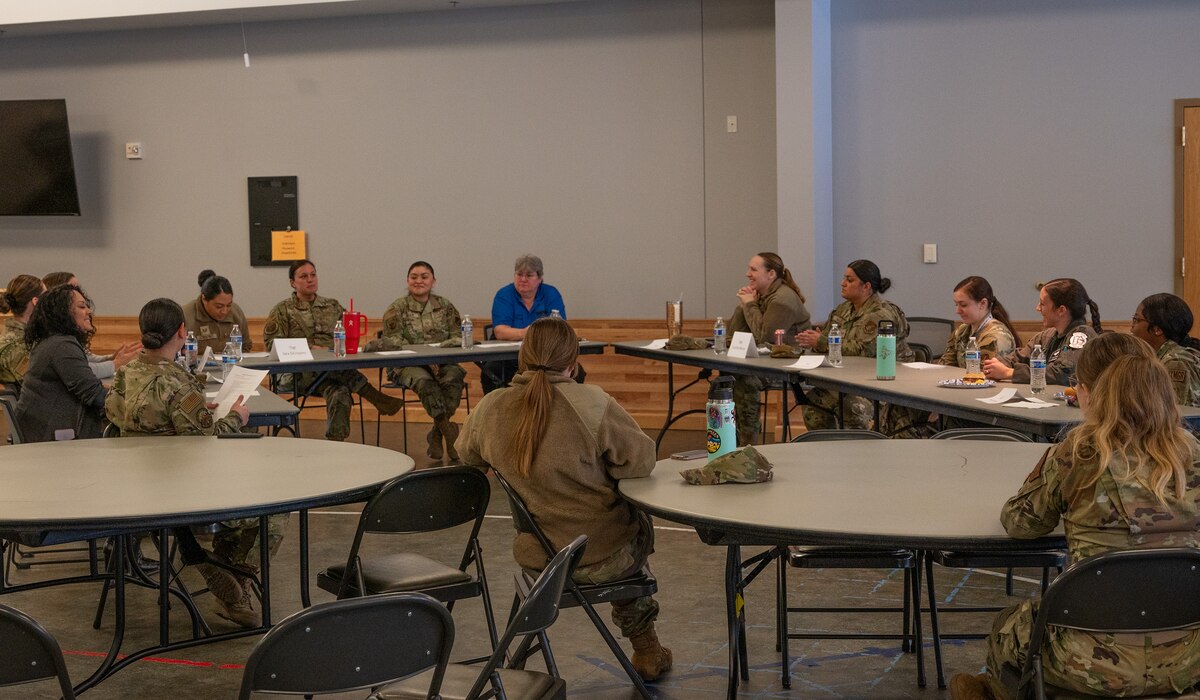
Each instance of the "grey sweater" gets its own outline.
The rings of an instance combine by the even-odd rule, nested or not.
[[[75,438],[97,438],[101,436],[106,390],[91,369],[85,351],[76,338],[65,335],[55,335],[43,340],[30,352],[29,365],[17,407],[17,419],[26,442],[54,441],[56,430],[73,430]]]

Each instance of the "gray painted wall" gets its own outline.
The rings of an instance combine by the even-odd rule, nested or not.
[[[321,273],[321,291],[375,315],[404,290],[403,275],[412,259],[429,259],[439,271],[439,289],[465,312],[487,316],[494,290],[509,281],[516,254],[535,251],[545,259],[548,281],[563,290],[570,315],[581,317],[662,317],[664,299],[683,292],[690,315],[714,315],[730,306],[750,252],[774,246],[773,22],[770,0],[742,0],[716,12],[710,37],[705,15],[714,0],[615,1],[246,25],[252,68],[242,67],[242,36],[238,25],[83,34],[4,41],[0,62],[0,98],[66,97],[85,212],[80,219],[0,218],[1,282],[20,272],[76,271],[105,314],[133,314],[151,296],[192,297],[198,270],[208,266],[231,278],[239,301],[250,315],[262,315],[289,292],[284,269],[248,266],[246,176],[298,175],[300,220]],[[740,139],[715,146],[710,111],[751,116]],[[705,187],[713,173],[746,172],[732,190]],[[127,140],[144,143],[144,161],[125,161],[122,148]],[[746,252],[731,257],[726,234],[736,231]],[[720,290],[718,308],[701,308],[707,289]]]
[[[1172,99],[1200,97],[1199,3],[1189,0],[988,0],[838,0],[832,4],[835,261],[840,265],[859,257],[873,258],[896,284],[890,296],[911,315],[951,315],[951,286],[968,274],[985,274],[1015,318],[1036,318],[1034,282],[1062,275],[1081,279],[1107,319],[1127,319],[1141,297],[1173,288],[1173,169]],[[921,265],[921,243],[939,243],[939,264]]]

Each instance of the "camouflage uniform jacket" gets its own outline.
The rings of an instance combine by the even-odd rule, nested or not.
[[[4,331],[0,335],[0,383],[19,385],[28,368],[29,356],[24,337],[25,329],[25,323],[18,318],[10,318],[5,321]]]
[[[739,304],[730,319],[728,326],[728,332],[751,332],[758,344],[774,343],[774,331],[782,328],[785,332],[784,339],[786,344],[795,344],[794,337],[798,332],[811,328],[810,314],[798,295],[780,279],[776,279],[770,286],[765,294],[752,302]]]
[[[1117,478],[1127,471],[1125,455],[1115,455],[1111,464],[1103,468],[1096,483],[1081,487],[1100,468],[1095,454],[1085,448],[1077,461],[1072,454],[1073,439],[1069,436],[1064,442],[1050,448],[1019,490],[1004,506],[1000,519],[1011,537],[1032,538],[1050,534],[1062,518],[1072,562],[1114,549],[1153,547],[1199,547],[1200,539],[1200,443],[1191,438],[1191,456],[1183,499],[1161,502],[1137,479]],[[1180,633],[1168,633],[1164,641],[1152,644],[1124,635],[1117,637],[1066,629],[1051,630],[1048,667],[1072,686],[1083,686],[1105,696],[1142,695],[1141,688],[1168,685],[1178,692],[1194,684],[1200,655],[1194,631],[1180,640]],[[1141,660],[1152,661],[1148,668]],[[1174,487],[1168,483],[1168,495]]]
[[[1159,347],[1156,354],[1159,360],[1166,366],[1176,393],[1177,403],[1185,406],[1200,407],[1200,352],[1194,349],[1182,346],[1168,339],[1163,345]]]
[[[835,307],[826,323],[822,328],[815,350],[819,352],[828,352],[828,333],[832,323],[837,323],[843,335],[842,346],[842,356],[854,356],[875,357],[877,328],[879,321],[890,320],[895,324],[896,336],[896,356],[898,361],[909,362],[915,358],[915,354],[908,345],[906,339],[909,333],[909,326],[903,311],[896,305],[883,299],[879,294],[874,294],[866,300],[859,310],[855,311],[852,302],[846,301]]]
[[[403,344],[439,343],[461,335],[461,315],[452,303],[444,297],[431,294],[425,303],[421,303],[409,295],[399,298],[390,305],[383,315],[383,336]]]
[[[231,413],[216,422],[206,403],[204,387],[196,378],[171,361],[151,356],[144,351],[140,356],[123,367],[116,373],[112,387],[105,401],[105,411],[109,420],[120,428],[122,436],[139,435],[211,435],[238,432],[241,428],[241,419],[236,413]]]
[[[981,355],[981,360],[991,359],[1014,351],[1016,344],[1012,334],[1003,323],[989,317],[979,330],[974,332]],[[965,367],[965,351],[972,332],[970,326],[964,323],[959,325],[950,336],[943,354],[937,363],[948,366]]]
[[[1067,385],[1074,374],[1079,356],[1086,342],[1096,336],[1096,331],[1089,325],[1080,319],[1072,322],[1061,336],[1056,329],[1050,328],[1045,329],[1034,336],[1021,348],[999,357],[1002,361],[1013,369],[1012,382],[1028,384],[1030,380],[1029,360],[1035,345],[1041,345],[1046,357],[1046,383],[1051,384]]]
[[[224,320],[219,321],[212,318],[203,305],[201,298],[198,298],[182,306],[186,328],[195,334],[199,354],[203,355],[205,349],[211,347],[214,354],[222,354],[227,343],[234,325],[238,325],[243,338],[242,351],[249,352],[253,349],[246,318],[241,308],[235,302]]]
[[[333,344],[332,332],[336,323],[341,319],[344,309],[338,301],[330,298],[318,296],[311,302],[300,301],[294,292],[291,297],[275,305],[270,312],[264,328],[264,337],[267,350],[271,349],[275,338],[306,338],[310,345],[331,348]]]

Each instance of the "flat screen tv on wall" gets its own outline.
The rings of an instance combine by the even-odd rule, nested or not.
[[[0,100],[0,216],[79,216],[80,209],[65,101],[61,99],[40,100]]]

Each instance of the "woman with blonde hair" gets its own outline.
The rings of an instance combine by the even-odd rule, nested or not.
[[[464,464],[493,468],[508,481],[524,501],[556,549],[583,533],[589,537],[588,547],[573,578],[586,583],[601,583],[625,578],[643,568],[654,546],[650,519],[624,500],[617,491],[618,479],[649,476],[655,464],[655,445],[626,411],[599,387],[576,383],[573,378],[578,352],[578,338],[566,321],[556,318],[542,318],[529,325],[518,357],[519,371],[511,385],[488,393],[470,415],[456,444]],[[632,663],[644,680],[651,681],[671,668],[672,652],[659,643],[654,625],[660,607],[648,596],[613,604],[613,619],[635,648]],[[547,564],[546,554],[532,533],[517,533],[513,548],[515,560],[525,569],[540,570]]]
[[[1011,537],[1025,539],[1048,535],[1063,521],[1072,562],[1115,549],[1170,546],[1200,547],[1200,443],[1182,427],[1170,376],[1146,343],[1129,335],[1109,333],[1086,343],[1076,368],[1084,422],[1069,433],[1062,442],[1050,448],[1019,490],[1005,505],[1000,517]],[[1200,629],[1139,636],[1136,641],[1064,628],[1053,632],[1043,662],[1046,682],[1081,694],[1123,697],[1182,692],[1198,683],[1197,666],[1200,662]],[[960,674],[951,680],[950,691],[955,700],[1008,697],[1000,678],[1004,664],[1020,668],[1027,655],[1038,602],[1030,600],[999,613],[989,638],[988,673],[978,676]]]

